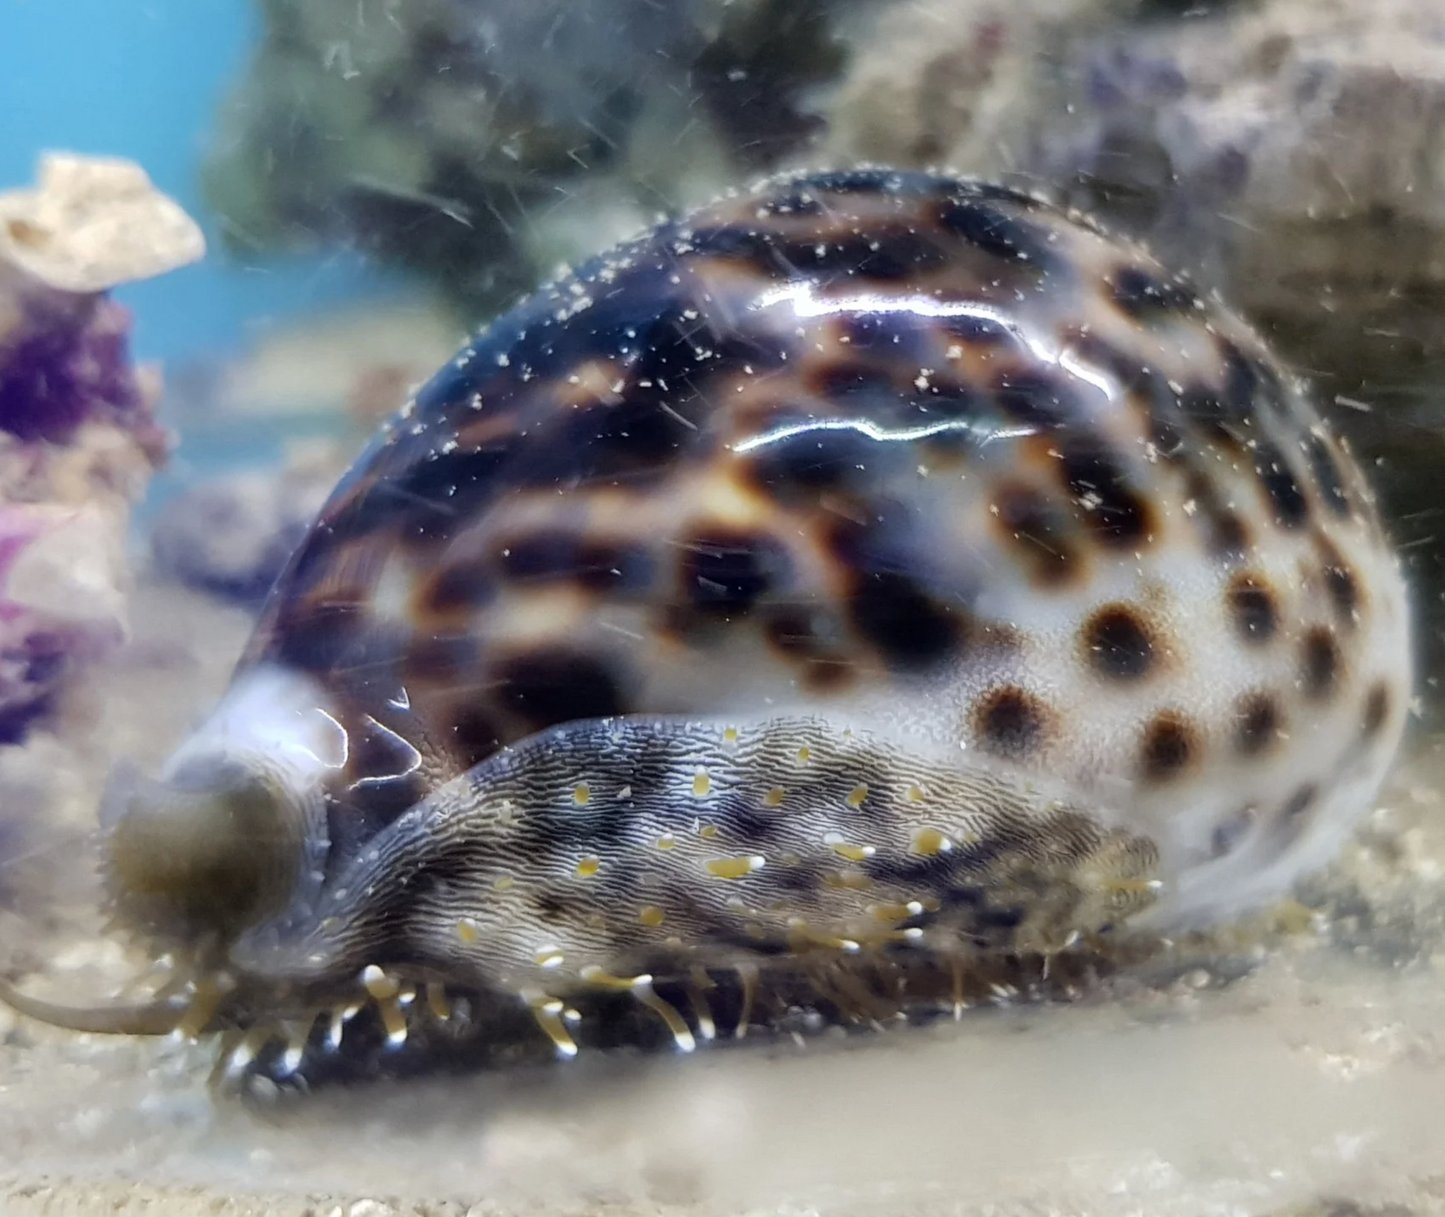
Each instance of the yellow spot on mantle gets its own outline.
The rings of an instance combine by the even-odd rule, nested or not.
[[[705,863],[705,868],[714,876],[730,880],[743,878],[761,868],[766,863],[762,855],[753,855],[722,859],[710,860]]]
[[[784,800],[785,796],[785,790],[780,787],[773,787],[764,794],[763,802],[766,807],[779,807]]]
[[[952,843],[946,835],[937,829],[924,828],[914,834],[910,847],[914,854],[925,857],[931,857],[948,851],[952,847]]]
[[[799,762],[806,762],[810,760],[812,755],[811,749],[807,746],[799,747],[796,755]]]
[[[588,855],[579,860],[576,867],[577,875],[584,877],[590,877],[596,874],[600,868],[600,859],[592,855]]]
[[[868,793],[868,787],[866,783],[859,783],[846,797],[845,801],[849,807],[854,808],[860,807],[867,797]]]
[[[727,727],[723,733],[723,738],[725,742],[732,743],[737,741],[739,737],[739,730],[735,727]]]
[[[840,856],[852,862],[861,862],[873,856],[876,852],[876,848],[872,845],[850,843],[836,833],[829,833],[824,838],[824,843]]]
[[[868,911],[876,920],[886,923],[893,923],[923,914],[923,905],[917,901],[910,901],[905,903],[895,903],[877,904],[870,906]]]
[[[537,966],[548,969],[560,967],[564,959],[563,952],[555,945],[548,945],[537,949],[534,958]]]
[[[573,791],[573,798],[575,803],[580,806],[584,806],[588,804],[590,800],[590,790],[589,785],[585,782],[580,782],[575,787]]]
[[[475,943],[479,937],[479,926],[473,918],[463,917],[457,923],[455,929],[456,936],[461,943],[469,945]]]
[[[662,835],[655,843],[656,848],[660,850],[670,850],[674,848],[676,844],[676,840],[671,832]]]
[[[696,772],[692,785],[693,794],[698,797],[703,797],[709,794],[711,790],[711,779],[705,768],[699,768]]]
[[[655,906],[645,906],[639,911],[638,918],[640,923],[645,926],[654,927],[661,925],[665,919],[664,911]]]

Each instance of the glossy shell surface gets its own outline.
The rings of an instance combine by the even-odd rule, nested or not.
[[[308,866],[287,907],[232,943],[217,1027],[243,1028],[377,999],[405,1038],[395,994],[425,982],[528,1004],[561,1049],[573,1042],[559,1011],[580,991],[626,990],[688,1044],[708,1020],[656,995],[655,983],[717,972],[790,975],[865,956],[950,961],[980,949],[1055,951],[1132,913],[1162,926],[1250,907],[1329,859],[1372,799],[1398,743],[1411,691],[1408,608],[1398,566],[1357,465],[1249,327],[1131,246],[1048,204],[1001,188],[919,174],[855,172],[773,182],[652,230],[549,287],[499,320],[417,393],[338,487],[272,595],[227,701],[177,756],[172,774],[296,745],[325,813],[308,828]]]

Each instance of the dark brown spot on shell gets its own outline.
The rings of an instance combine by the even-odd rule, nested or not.
[[[616,675],[606,663],[593,656],[560,648],[543,648],[502,659],[494,665],[493,678],[497,683],[495,695],[498,705],[528,722],[534,730],[573,720],[614,716],[627,713],[629,708]]]
[[[1051,503],[1043,493],[1025,485],[1004,485],[994,496],[991,513],[1014,555],[1023,562],[1033,583],[1038,587],[1053,588],[1067,584],[1082,574],[1083,560],[1076,543],[1073,526],[1067,515]]]
[[[855,626],[880,652],[891,667],[903,671],[922,671],[934,666],[958,650],[967,640],[967,618],[960,612],[935,600],[917,581],[902,573],[881,572],[864,576],[858,583],[849,604]]]
[[[1265,577],[1257,572],[1240,572],[1232,578],[1226,592],[1227,607],[1238,634],[1244,642],[1256,645],[1266,643],[1274,637],[1278,627],[1278,610],[1274,593]]]
[[[886,282],[912,279],[943,267],[948,259],[943,250],[929,237],[909,227],[876,225],[865,233],[854,233],[822,240],[778,241],[778,254],[789,267],[814,274]]]
[[[477,562],[460,562],[442,568],[420,589],[419,606],[422,615],[450,616],[459,613],[469,613],[487,602],[493,593],[491,579]]]
[[[1215,556],[1229,560],[1242,560],[1251,544],[1248,528],[1242,517],[1233,511],[1223,509],[1207,518],[1210,526],[1210,547]]]
[[[577,536],[572,532],[551,527],[529,535],[508,540],[498,551],[498,565],[509,578],[519,582],[545,581],[560,578],[570,578],[576,567]]]
[[[1239,754],[1246,757],[1257,757],[1279,743],[1284,724],[1284,715],[1277,698],[1267,692],[1254,692],[1241,699],[1236,711],[1235,745]]]
[[[1085,624],[1080,636],[1086,660],[1095,673],[1109,680],[1127,682],[1141,679],[1150,672],[1155,660],[1155,647],[1148,624],[1139,609],[1131,605],[1120,603],[1105,606],[1096,611]]]
[[[1334,514],[1341,517],[1349,515],[1351,506],[1345,487],[1344,476],[1327,439],[1312,432],[1304,441],[1304,448],[1322,498],[1327,508]]]
[[[645,485],[674,468],[678,459],[699,443],[699,429],[689,415],[699,413],[691,377],[698,375],[696,362],[670,382],[655,374],[635,373],[620,402],[594,410],[576,410],[554,416],[549,424],[538,429],[537,440],[527,448],[527,459],[517,467],[517,484],[548,489],[570,487],[594,482]]]
[[[1081,362],[1092,365],[1112,378],[1123,392],[1151,417],[1166,418],[1172,423],[1178,423],[1178,397],[1163,374],[1134,351],[1123,349],[1104,339],[1087,327],[1079,326],[1070,328],[1066,336]]]
[[[933,374],[927,387],[898,397],[893,416],[906,427],[915,427],[922,423],[964,420],[974,422],[986,420],[990,427],[982,432],[985,439],[997,429],[997,421],[991,412],[987,396],[972,384],[943,372]],[[950,434],[956,435],[960,441],[969,444],[977,444],[980,438],[965,431],[953,432],[940,431],[926,438],[924,443],[948,438]]]
[[[772,234],[758,229],[741,226],[722,225],[692,230],[686,234],[681,243],[686,252],[684,256],[704,257],[746,263],[748,268],[766,279],[784,279],[790,276],[791,268],[776,246]]]
[[[814,614],[802,609],[782,608],[770,613],[765,632],[770,643],[785,655],[808,656],[816,653],[818,646],[818,629]]]
[[[381,527],[398,526],[398,515],[405,518],[404,531],[423,539],[441,539],[452,535],[461,526],[478,515],[507,484],[501,474],[517,450],[514,436],[473,447],[458,447],[449,451],[434,450],[394,477],[381,479],[357,502],[345,521],[338,521],[337,530],[362,532]]]
[[[1112,547],[1132,547],[1148,542],[1152,532],[1152,515],[1146,500],[1134,490],[1107,443],[1102,440],[1075,435],[1061,440],[1058,445],[1061,473],[1065,484],[1076,499],[1086,519],[1101,542]]]
[[[1237,344],[1227,338],[1219,337],[1217,345],[1224,367],[1221,400],[1225,418],[1241,421],[1253,419],[1257,412],[1260,398],[1267,397],[1268,393],[1262,393],[1261,364],[1242,350]]]
[[[768,429],[778,428],[767,442],[758,444],[745,460],[744,470],[748,482],[771,499],[788,504],[814,504],[822,492],[841,490],[855,484],[866,484],[869,470],[875,468],[881,455],[879,445],[858,428],[808,426],[806,420],[796,421],[785,416],[774,420]]]
[[[1324,568],[1325,583],[1338,620],[1343,625],[1349,626],[1354,624],[1359,605],[1359,593],[1357,581],[1352,571],[1337,555],[1335,560],[1327,562]]]
[[[582,585],[596,591],[615,592],[643,592],[653,584],[655,563],[645,545],[592,539],[580,545],[577,554],[576,576]]]
[[[730,617],[748,614],[759,600],[787,580],[790,563],[786,550],[776,539],[766,534],[716,529],[696,534],[682,545],[681,580],[683,591],[694,607],[705,613]]]
[[[1027,262],[1037,267],[1041,273],[1052,271],[1060,261],[1048,240],[1047,231],[1028,221],[1010,216],[1001,208],[978,199],[956,198],[945,201],[939,212],[939,222],[944,229],[988,254],[1005,261]]]
[[[1080,416],[1076,388],[1063,378],[1043,372],[1009,369],[999,376],[994,388],[994,399],[999,409],[1012,421],[1044,431],[1051,431],[1067,424],[1069,420]]]
[[[808,377],[808,389],[815,396],[827,401],[841,404],[860,403],[865,406],[890,400],[895,394],[893,376],[889,369],[864,363],[843,363],[832,361],[811,368]]]
[[[1381,730],[1389,714],[1390,706],[1390,692],[1386,682],[1380,680],[1371,689],[1366,699],[1361,728],[1363,737],[1367,740],[1374,738]]]
[[[1254,462],[1255,470],[1268,496],[1276,523],[1287,529],[1294,529],[1303,525],[1309,518],[1309,506],[1293,470],[1282,451],[1273,443],[1263,442],[1256,447]]]
[[[1183,430],[1177,421],[1154,413],[1149,416],[1149,441],[1155,453],[1161,459],[1171,462],[1176,462],[1182,459],[1186,452],[1188,441]]]
[[[993,754],[1010,759],[1021,760],[1036,754],[1046,741],[1049,716],[1047,707],[1024,689],[1014,686],[1006,686],[992,690],[978,699],[972,710],[973,730],[980,747]]]
[[[1015,341],[1014,333],[1002,320],[965,314],[933,319],[939,333],[947,338],[979,351],[990,351]]]
[[[1187,497],[1194,505],[1193,519],[1197,522],[1204,536],[1206,549],[1211,556],[1229,562],[1242,561],[1251,543],[1249,530],[1240,515],[1226,506],[1212,478],[1202,470],[1194,469],[1189,472],[1186,491]]]
[[[799,662],[800,680],[804,688],[817,693],[831,693],[852,682],[857,673],[856,662],[847,655],[836,622],[820,612],[799,608],[784,607],[770,610],[764,632],[769,644],[785,658]]]
[[[1116,269],[1111,278],[1112,297],[1116,305],[1130,317],[1145,324],[1172,314],[1192,314],[1200,304],[1198,297],[1188,286],[1176,280],[1161,279],[1143,268],[1132,265],[1122,265]]]
[[[1325,627],[1315,627],[1306,632],[1300,647],[1300,685],[1306,697],[1317,700],[1327,697],[1334,689],[1340,673],[1341,657],[1338,645],[1331,631]]]
[[[477,659],[477,639],[465,633],[422,636],[409,642],[405,651],[404,671],[407,680],[446,686],[468,682],[472,679]]]
[[[909,359],[923,356],[932,335],[930,319],[908,311],[886,312],[862,312],[848,312],[837,319],[840,336],[856,355],[874,356],[886,359]]]
[[[691,416],[677,412],[679,406],[692,402],[696,395],[695,378],[707,375],[718,335],[686,297],[676,297],[660,307],[639,338],[621,402],[612,403],[600,411],[601,419],[588,417],[599,411],[579,412],[578,418],[584,426],[617,417],[617,424],[598,433],[614,451],[608,456],[625,460],[622,440],[632,438],[643,449],[638,458],[642,464],[669,457],[693,429]],[[660,402],[672,407],[672,412],[658,407]],[[648,414],[661,414],[662,419],[651,419]],[[620,413],[621,406],[637,407]]]
[[[310,605],[303,611],[282,617],[275,634],[276,657],[283,664],[300,670],[320,673],[335,670],[363,631],[366,619],[356,604]]]
[[[1147,782],[1165,782],[1179,777],[1197,757],[1200,747],[1198,735],[1188,718],[1181,711],[1169,710],[1157,714],[1146,727],[1140,751],[1140,776]]]
[[[560,528],[547,528],[522,536],[508,539],[498,553],[498,566],[509,579],[519,583],[570,581],[596,591],[639,591],[649,587],[653,576],[653,564],[650,554],[642,546],[581,537],[574,532]]]
[[[857,676],[857,667],[853,660],[842,656],[822,656],[806,659],[799,679],[802,687],[809,692],[821,695],[834,694],[851,685]]]
[[[1210,385],[1187,385],[1179,396],[1179,408],[1182,415],[1203,432],[1212,441],[1229,451],[1242,451],[1247,443],[1254,418],[1252,409],[1239,414],[1234,402],[1227,396],[1222,396]]]

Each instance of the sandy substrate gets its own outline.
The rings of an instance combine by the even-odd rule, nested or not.
[[[711,1214],[925,1217],[948,1214],[1357,1214],[1445,1213],[1445,939],[1439,761],[1423,747],[1336,870],[1302,894],[1314,918],[1294,905],[1255,936],[1230,939],[1227,965],[1180,966],[1168,983],[1127,983],[1075,1006],[973,1010],[960,1023],[798,1048],[790,1043],[717,1049],[684,1059],[591,1056],[569,1066],[333,1092],[264,1112],[210,1096],[208,1047],[61,1034],[0,1010],[0,1214],[259,1214],[372,1217],[394,1214]],[[50,827],[32,832],[1,873],[3,956],[22,966],[44,964],[55,992],[83,1001],[107,996],[136,963],[97,938],[82,828],[112,754],[152,763],[216,691],[244,634],[244,619],[187,597],[151,590],[139,600],[137,643],[72,715],[78,746],[30,748],[31,769],[0,770],[13,808],[17,781],[35,790],[27,809],[54,806]],[[1259,965],[1237,979],[1239,958],[1254,955]]]

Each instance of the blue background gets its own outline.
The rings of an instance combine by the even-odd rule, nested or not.
[[[346,254],[298,261],[239,264],[220,249],[216,222],[200,198],[199,171],[220,101],[245,67],[258,38],[256,0],[0,0],[0,191],[32,184],[37,153],[49,148],[137,160],[161,189],[179,201],[205,228],[211,249],[205,262],[116,292],[136,312],[135,348],[139,357],[173,359],[235,353],[255,331],[326,304],[389,292],[386,282]]]

